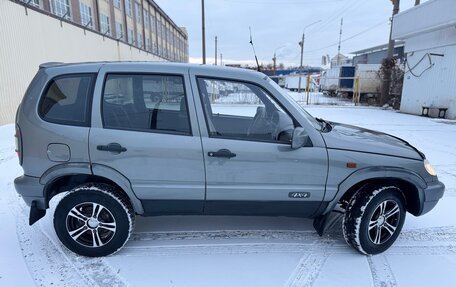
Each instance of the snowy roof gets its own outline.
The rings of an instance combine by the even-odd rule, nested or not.
[[[357,54],[355,55],[370,53],[386,50],[388,49],[388,44],[382,44],[384,45],[380,45],[364,49],[356,51],[351,52],[350,54]],[[395,44],[395,48],[404,46],[406,44],[402,41],[396,41]]]

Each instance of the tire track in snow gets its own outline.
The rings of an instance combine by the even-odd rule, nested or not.
[[[40,223],[40,230],[48,239],[52,243],[56,249],[60,251],[67,260],[72,263],[75,269],[84,277],[88,279],[92,283],[87,286],[104,286],[108,287],[113,286],[128,286],[124,281],[118,274],[120,270],[116,273],[106,262],[104,258],[88,258],[77,255],[64,247],[59,243],[54,241],[44,227]]]
[[[119,254],[127,256],[141,256],[158,255],[162,256],[193,255],[232,254],[298,252],[305,254],[311,252],[322,254],[326,252],[330,254],[348,254],[353,252],[342,240],[339,235],[330,236],[321,238],[312,231],[289,231],[259,230],[255,231],[249,230],[225,230],[223,231],[200,231],[156,232],[134,233],[131,239]],[[421,255],[452,254],[456,253],[456,227],[429,228],[403,231],[399,239],[386,253],[393,255]]]
[[[8,204],[13,215],[16,219],[16,232],[23,256],[30,274],[37,286],[46,286],[62,284],[70,286],[92,285],[92,282],[87,278],[81,275],[73,264],[69,261],[60,253],[55,248],[43,235],[37,225],[28,226],[28,215],[26,211],[25,203],[20,202],[21,198],[12,194],[13,189],[12,182],[7,183]]]
[[[322,269],[330,254],[329,250],[334,243],[335,242],[330,241],[326,241],[325,247],[321,248],[316,248],[322,243],[314,244],[313,247],[309,252],[310,253],[303,256],[285,284],[284,283],[284,287],[308,287],[312,286],[320,274]]]
[[[7,202],[12,213],[16,219],[16,232],[27,267],[32,277],[38,286],[62,285],[67,286],[125,286],[127,285],[119,275],[106,263],[104,259],[96,258],[87,258],[79,256],[66,249],[59,243],[55,242],[46,230],[48,227],[43,228],[42,224],[42,220],[31,226],[28,225],[28,213],[29,209],[18,195],[14,193],[13,181],[9,181],[6,185]],[[48,213],[54,212],[49,208]]]
[[[238,239],[251,239],[274,240],[314,240],[320,237],[312,230],[303,231],[285,230],[213,230],[209,231],[185,231],[163,232],[134,232],[129,240],[136,241],[150,241],[165,240],[169,241],[186,240],[212,240],[231,239],[229,240]]]
[[[397,286],[397,282],[395,277],[392,271],[389,263],[385,255],[381,254],[382,255],[368,256],[366,257],[370,269],[374,287],[393,287]]]

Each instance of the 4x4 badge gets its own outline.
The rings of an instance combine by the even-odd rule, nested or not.
[[[288,196],[291,198],[309,198],[311,194],[310,192],[289,192]]]

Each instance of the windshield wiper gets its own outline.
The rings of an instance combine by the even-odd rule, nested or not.
[[[322,124],[322,127],[321,131],[324,132],[328,132],[332,130],[332,127],[330,123],[321,118],[315,118],[316,120]]]

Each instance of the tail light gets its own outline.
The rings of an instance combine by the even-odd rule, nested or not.
[[[16,125],[15,138],[15,150],[18,156],[19,162],[21,166],[22,164],[22,139],[20,129],[18,125]]]

